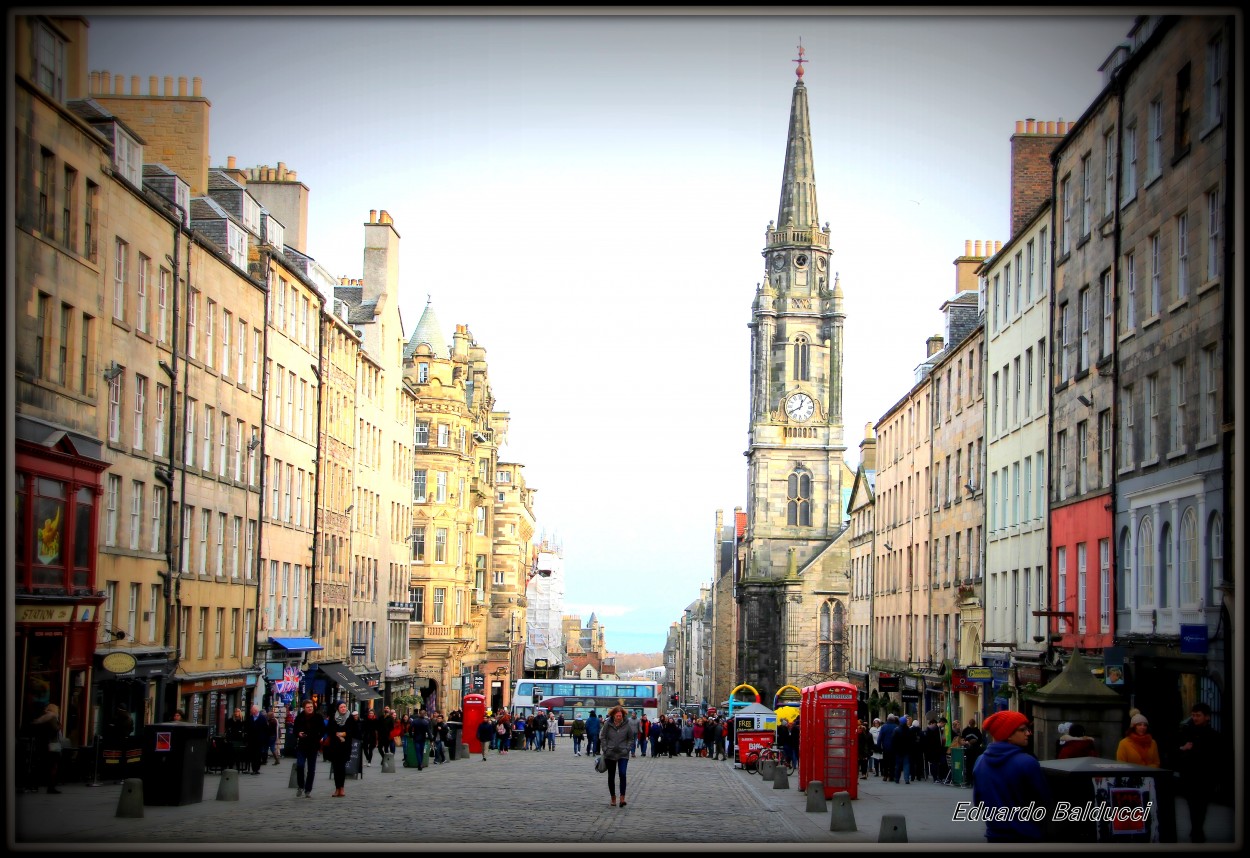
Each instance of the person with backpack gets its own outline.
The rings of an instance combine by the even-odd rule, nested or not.
[[[587,739],[587,756],[597,756],[600,751],[600,733],[602,721],[596,714],[595,710],[591,710],[586,721]]]
[[[424,770],[426,745],[430,737],[430,722],[423,710],[418,710],[415,716],[410,719],[408,727],[408,735],[414,745],[418,771]]]
[[[481,745],[481,758],[484,762],[487,757],[487,751],[494,738],[496,726],[494,720],[489,717],[485,717],[478,725],[476,731],[476,737]]]

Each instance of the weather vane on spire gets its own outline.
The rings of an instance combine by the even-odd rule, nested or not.
[[[792,61],[797,64],[796,71],[796,75],[800,82],[804,74],[803,63],[810,62],[803,58],[805,53],[805,51],[801,43],[801,36],[800,38],[798,48],[798,59]]]

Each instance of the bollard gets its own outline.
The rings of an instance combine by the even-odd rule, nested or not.
[[[832,798],[830,820],[830,831],[847,832],[858,831],[849,792],[843,791],[834,794]]]
[[[231,769],[227,769],[222,772],[220,777],[216,800],[221,801],[239,801],[239,789],[238,772]]]
[[[297,766],[297,763],[292,763],[288,787],[291,788],[299,788]]]
[[[455,758],[457,760],[470,758],[471,754],[468,744],[461,743]]]
[[[808,782],[806,789],[807,804],[806,805],[806,812],[824,812],[826,809],[826,801],[824,795],[824,787],[821,781],[815,780]]]
[[[144,818],[143,781],[138,778],[130,778],[123,781],[121,794],[118,803],[115,816],[123,818]]]
[[[758,763],[758,769],[759,773],[764,780],[768,781],[772,780],[776,765],[772,760],[765,760]]]
[[[904,816],[900,814],[889,814],[882,817],[878,841],[884,843],[908,843],[906,820]]]
[[[777,765],[773,774],[773,789],[789,789],[787,769],[784,765]]]
[[[396,773],[393,753],[382,753],[381,773],[385,774],[388,773],[392,774]]]

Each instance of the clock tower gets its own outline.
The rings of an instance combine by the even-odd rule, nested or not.
[[[835,544],[845,528],[845,503],[853,475],[844,462],[842,399],[844,310],[842,290],[833,269],[829,225],[819,226],[807,93],[803,78],[803,49],[800,45],[796,82],[793,91],[778,216],[766,229],[763,282],[758,286],[749,323],[751,356],[746,555],[737,593],[740,613],[738,648],[739,675],[764,695],[811,674],[824,674],[821,652],[804,643],[806,633],[821,640],[817,593],[828,595],[834,591]]]

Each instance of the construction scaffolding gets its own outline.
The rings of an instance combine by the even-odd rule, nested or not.
[[[532,674],[538,660],[546,660],[547,676],[561,677],[565,654],[562,625],[565,584],[562,546],[544,536],[539,544],[535,566],[526,588],[527,612],[526,643],[523,665],[528,676]]]

